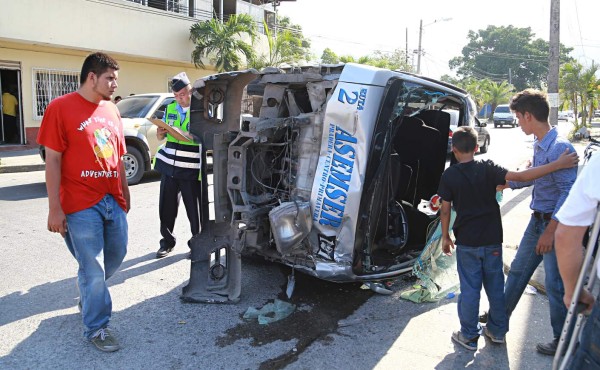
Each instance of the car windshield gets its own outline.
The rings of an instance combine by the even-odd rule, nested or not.
[[[500,113],[509,113],[510,111],[509,107],[507,106],[498,106],[495,111],[495,112]]]
[[[122,118],[142,118],[146,116],[151,108],[159,97],[157,96],[131,96],[125,98],[120,101],[117,105]]]

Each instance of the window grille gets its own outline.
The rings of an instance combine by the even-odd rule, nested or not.
[[[48,104],[55,98],[77,90],[79,86],[79,80],[80,72],[74,71],[55,70],[45,69],[37,69],[33,68],[33,90],[34,102],[33,113],[34,119],[41,120]]]

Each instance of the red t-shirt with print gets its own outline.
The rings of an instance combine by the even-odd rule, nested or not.
[[[118,109],[112,102],[105,101],[95,104],[85,99],[76,91],[55,99],[48,106],[44,114],[37,140],[41,144],[62,154],[60,193],[60,201],[64,214],[71,214],[94,206],[107,194],[111,194],[122,208],[126,211],[126,202],[123,196],[120,174],[122,163],[122,157],[126,150],[121,119]]]

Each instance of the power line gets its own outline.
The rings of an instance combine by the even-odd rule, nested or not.
[[[579,14],[578,10],[577,1],[575,0],[574,3],[575,7],[575,11],[577,20],[577,24],[579,32],[580,44],[582,48],[583,56],[586,57],[585,51],[583,47],[583,42],[581,30],[581,26],[579,18]]]

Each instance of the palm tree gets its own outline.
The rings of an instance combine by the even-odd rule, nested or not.
[[[560,70],[560,78],[559,83],[563,98],[569,102],[574,114],[574,131],[578,131],[581,127],[578,122],[578,108],[579,94],[581,83],[583,66],[579,63],[575,62],[573,63],[565,63]]]
[[[589,107],[587,111],[587,117],[583,117],[583,123],[588,117],[588,121],[591,125],[591,122],[594,110],[597,104],[599,81],[596,77],[596,73],[598,70],[598,66],[593,63],[590,67],[582,72],[581,78],[582,88],[581,94],[582,100],[582,106]]]
[[[256,35],[256,28],[253,20],[248,14],[239,14],[237,15],[231,15],[226,23],[222,23],[215,19],[199,22],[191,26],[190,31],[190,40],[194,42],[195,46],[191,56],[196,67],[204,67],[202,57],[210,57],[210,61],[214,64],[219,72],[237,70],[241,69],[243,65],[241,55],[245,56],[246,60],[251,60],[254,55],[252,45],[245,42],[241,39],[244,34],[250,36],[252,43]]]
[[[508,102],[513,94],[514,90],[514,87],[506,81],[503,81],[499,83],[491,80],[485,80],[487,81],[482,88],[484,92],[486,100],[491,106],[491,111],[494,112],[497,105]]]

